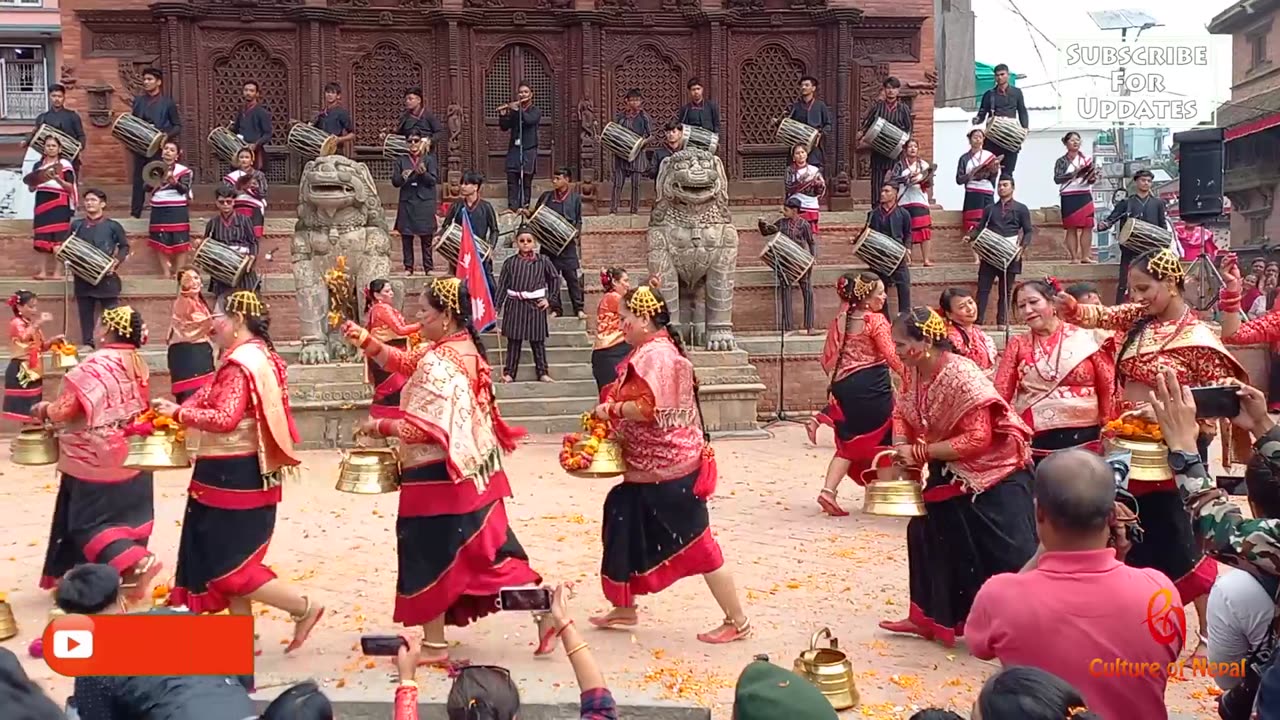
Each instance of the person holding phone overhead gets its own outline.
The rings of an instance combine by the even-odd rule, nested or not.
[[[1221,324],[1221,340],[1229,346],[1264,344],[1272,346],[1273,350],[1280,341],[1280,312],[1272,311],[1244,322],[1240,316],[1243,307],[1244,284],[1236,255],[1229,254],[1223,260],[1222,271],[1224,286],[1220,294]],[[1272,360],[1267,397],[1273,408],[1280,398],[1280,363]]]
[[[499,588],[540,584],[542,580],[508,523],[504,500],[511,492],[501,456],[514,450],[525,430],[507,425],[499,415],[485,347],[473,322],[471,296],[465,284],[457,278],[437,278],[422,292],[420,316],[424,343],[411,350],[396,349],[378,340],[366,329],[349,321],[343,328],[345,339],[388,372],[410,376],[401,391],[402,418],[367,418],[357,425],[358,431],[368,436],[398,438],[401,469],[400,506],[396,525],[398,568],[394,621],[424,627],[421,648],[424,664],[443,665],[449,661],[445,625],[464,626],[497,610]],[[539,643],[535,655],[553,653],[557,631],[548,615],[537,617]]]
[[[1184,297],[1185,271],[1177,256],[1167,249],[1138,255],[1128,269],[1128,292],[1134,302],[1117,306],[1083,305],[1067,292],[1058,293],[1055,300],[1064,321],[1086,328],[1118,332],[1117,383],[1121,396],[1112,411],[1122,416],[1127,413],[1150,414],[1149,399],[1160,373],[1172,369],[1180,382],[1190,387],[1229,384],[1232,380],[1248,381],[1247,373],[1211,328],[1202,322]],[[1217,575],[1216,563],[1202,554],[1174,481],[1129,483],[1129,490],[1139,499],[1139,517],[1146,539],[1132,548],[1125,561],[1132,566],[1158,568],[1174,581],[1184,605],[1194,601],[1199,618],[1207,617],[1207,595]],[[1224,461],[1228,464],[1246,455],[1248,441],[1237,430],[1224,437]],[[1210,438],[1203,422],[1199,445],[1201,459],[1206,461]],[[1205,634],[1202,619],[1201,636]]]

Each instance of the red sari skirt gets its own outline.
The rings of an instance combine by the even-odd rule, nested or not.
[[[43,589],[54,589],[63,575],[77,565],[87,563],[108,564],[123,574],[148,555],[147,546],[154,522],[153,477],[152,472],[141,472],[132,479],[116,482],[98,482],[85,480],[61,473],[46,556],[39,585]]]
[[[403,375],[388,372],[372,360],[366,360],[368,375],[373,386],[373,396],[370,408],[370,416],[379,419],[399,419],[404,416],[400,408],[401,400],[401,390],[408,379]],[[407,340],[397,339],[385,344],[403,350],[407,347]]]

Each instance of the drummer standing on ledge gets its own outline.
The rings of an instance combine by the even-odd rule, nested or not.
[[[812,148],[808,150],[808,164],[822,168],[826,168],[823,141],[829,134],[833,125],[832,114],[829,107],[816,96],[818,82],[815,77],[806,75],[800,79],[800,98],[794,102],[790,112],[790,119],[803,123],[820,131]]]
[[[510,135],[506,162],[508,209],[514,211],[527,206],[532,197],[532,188],[539,145],[538,130],[541,119],[541,110],[533,104],[533,91],[526,83],[520,83],[517,88],[517,100],[498,109],[500,129],[509,131]]]
[[[148,67],[142,71],[143,94],[135,97],[131,110],[131,114],[151,124],[171,139],[177,139],[181,131],[181,123],[178,108],[172,98],[163,94],[163,74],[158,68]],[[141,218],[147,190],[143,175],[143,169],[148,162],[160,159],[160,149],[155,156],[147,157],[131,152],[134,162],[130,216],[134,218]]]
[[[1165,201],[1151,194],[1151,187],[1154,176],[1151,171],[1143,169],[1136,172],[1133,177],[1136,192],[1128,196],[1124,203],[1119,203],[1114,206],[1109,216],[1098,224],[1098,230],[1104,232],[1127,218],[1134,218],[1163,229],[1167,227],[1167,211]],[[1116,300],[1116,304],[1124,304],[1127,291],[1127,277],[1129,265],[1138,254],[1122,245]]]
[[[117,221],[107,218],[105,212],[107,197],[100,189],[88,189],[83,194],[84,217],[72,223],[72,234],[90,243],[100,251],[122,264],[131,252],[125,230]],[[122,285],[119,275],[114,271],[108,273],[96,287],[77,276],[74,280],[74,290],[82,333],[83,345],[94,347],[94,331],[103,310],[118,306]]]
[[[341,105],[342,90],[340,84],[331,81],[324,86],[324,108],[313,121],[312,125],[326,133],[337,137],[339,152],[350,152],[349,146],[355,139],[354,126],[349,111]]]
[[[272,136],[272,117],[270,111],[260,103],[260,88],[257,81],[249,80],[244,83],[242,90],[246,104],[231,124],[231,131],[247,143],[253,151],[254,168],[265,172],[267,164],[265,146]]]
[[[700,78],[694,77],[689,80],[687,85],[690,101],[682,107],[675,118],[675,123],[703,128],[717,135],[720,133],[720,115],[718,106],[714,101],[704,100],[705,90]]]
[[[38,115],[35,120],[32,132],[21,142],[21,147],[25,150],[29,145],[36,131],[43,125],[47,125],[62,132],[78,141],[83,151],[86,142],[86,138],[81,119],[77,112],[65,107],[65,85],[55,84],[50,87],[48,94],[50,103],[50,109]],[[78,155],[73,162],[73,167],[78,176],[81,166],[80,158]],[[36,148],[37,152],[43,152],[43,148]]]
[[[1010,77],[1008,65],[1001,63],[994,68],[996,86],[985,92],[980,103],[979,110],[972,123],[978,125],[986,121],[988,117],[1016,118],[1024,130],[1029,129],[1029,116],[1022,91],[1009,83]],[[1018,153],[995,143],[989,131],[986,135],[984,149],[1005,157],[1002,162],[1003,173],[1012,176],[1016,168]]]
[[[882,98],[871,105],[862,121],[859,147],[865,147],[865,134],[878,118],[900,129],[909,138],[913,130],[911,109],[899,99],[900,81],[894,77],[888,77],[882,83]],[[897,160],[871,149],[871,198],[879,197],[889,171]],[[909,304],[899,309],[904,312],[910,308]]]
[[[569,293],[574,313],[579,319],[585,319],[584,297],[581,279],[578,245],[580,240],[583,218],[581,195],[574,190],[572,183],[572,169],[562,166],[552,176],[553,189],[542,193],[537,202],[537,208],[545,205],[562,216],[578,230],[578,238],[569,242],[558,256],[551,253],[545,244],[541,244],[541,253],[548,257],[564,281]],[[559,293],[548,298],[553,317],[563,316],[563,308]],[[522,210],[521,214],[529,218],[533,213]]]
[[[890,275],[885,275],[874,269],[886,289],[892,287],[896,289],[897,304],[896,312],[906,312],[912,307],[910,290],[911,280],[909,269],[912,232],[912,220],[909,211],[898,204],[898,185],[892,182],[881,182],[879,197],[880,201],[874,211],[869,214],[869,225],[870,229],[889,237],[903,246],[902,260]],[[887,301],[881,311],[888,317],[892,318]]]
[[[991,264],[984,258],[980,260],[977,283],[978,324],[983,323],[992,285],[998,279],[1000,284],[997,311],[997,324],[1006,326],[1012,287],[1021,271],[1026,248],[1031,244],[1034,233],[1030,212],[1027,206],[1013,199],[1015,183],[1011,175],[1003,175],[997,184],[998,201],[985,209],[983,217],[979,225],[965,234],[965,242],[972,243],[984,229],[989,229],[1001,237],[1017,239],[1020,233],[1017,253],[1007,269],[1003,270]]]
[[[631,180],[631,195],[630,206],[631,214],[638,214],[640,198],[639,178],[646,172],[646,153],[642,150],[635,160],[629,161],[624,157],[614,155],[613,168],[613,184],[610,205],[610,214],[617,214],[622,190],[627,180]],[[633,88],[627,91],[625,108],[616,114],[613,121],[647,140],[651,134],[651,118],[642,108],[641,90]]]

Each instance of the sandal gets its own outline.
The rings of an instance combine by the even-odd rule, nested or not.
[[[421,667],[425,666],[436,667],[443,667],[449,665],[448,643],[437,643],[428,641],[424,639],[420,643],[420,652],[424,655],[429,655],[433,652],[438,654],[438,657],[420,657],[418,664]]]
[[[539,644],[534,653],[535,657],[540,657],[552,654],[555,650],[555,644],[558,634],[555,623],[550,621],[550,615],[546,614],[539,616],[535,616],[535,623],[539,632]],[[542,627],[545,621],[548,627],[543,631]]]
[[[819,428],[819,422],[816,417],[809,417],[804,420],[804,424],[810,443],[817,446],[817,439],[816,434]]]
[[[162,569],[163,565],[154,554],[149,554],[137,563],[130,572],[131,579],[121,585],[128,599],[136,602],[145,599],[151,583]]]
[[[710,644],[724,644],[748,638],[752,631],[749,619],[745,619],[741,625],[735,624],[731,618],[726,618],[722,624],[710,632],[697,635],[697,640]]]
[[[836,517],[841,517],[848,516],[849,512],[845,510],[838,504],[836,491],[828,488],[823,488],[818,496],[817,501],[824,512],[829,515]]]
[[[934,633],[921,627],[916,623],[909,619],[905,619],[898,621],[880,621],[877,626],[887,631],[895,633],[914,635],[930,641],[934,640]]]
[[[594,626],[601,629],[631,628],[638,626],[638,618],[630,618],[613,616],[612,612],[606,615],[589,617],[588,621]]]
[[[285,649],[285,655],[301,648],[318,622],[326,611],[324,606],[313,607],[312,603],[308,597],[302,596],[306,604],[303,612],[297,615],[291,615],[290,619],[295,623],[295,630],[293,639]]]

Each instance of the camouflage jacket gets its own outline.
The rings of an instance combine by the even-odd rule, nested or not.
[[[1180,493],[1191,516],[1193,527],[1207,554],[1222,563],[1245,570],[1258,577],[1275,579],[1280,576],[1280,519],[1272,518],[1245,520],[1240,509],[1223,490],[1219,489],[1203,464],[1197,463],[1176,477]],[[1275,468],[1280,469],[1280,424],[1255,441],[1255,451]]]

